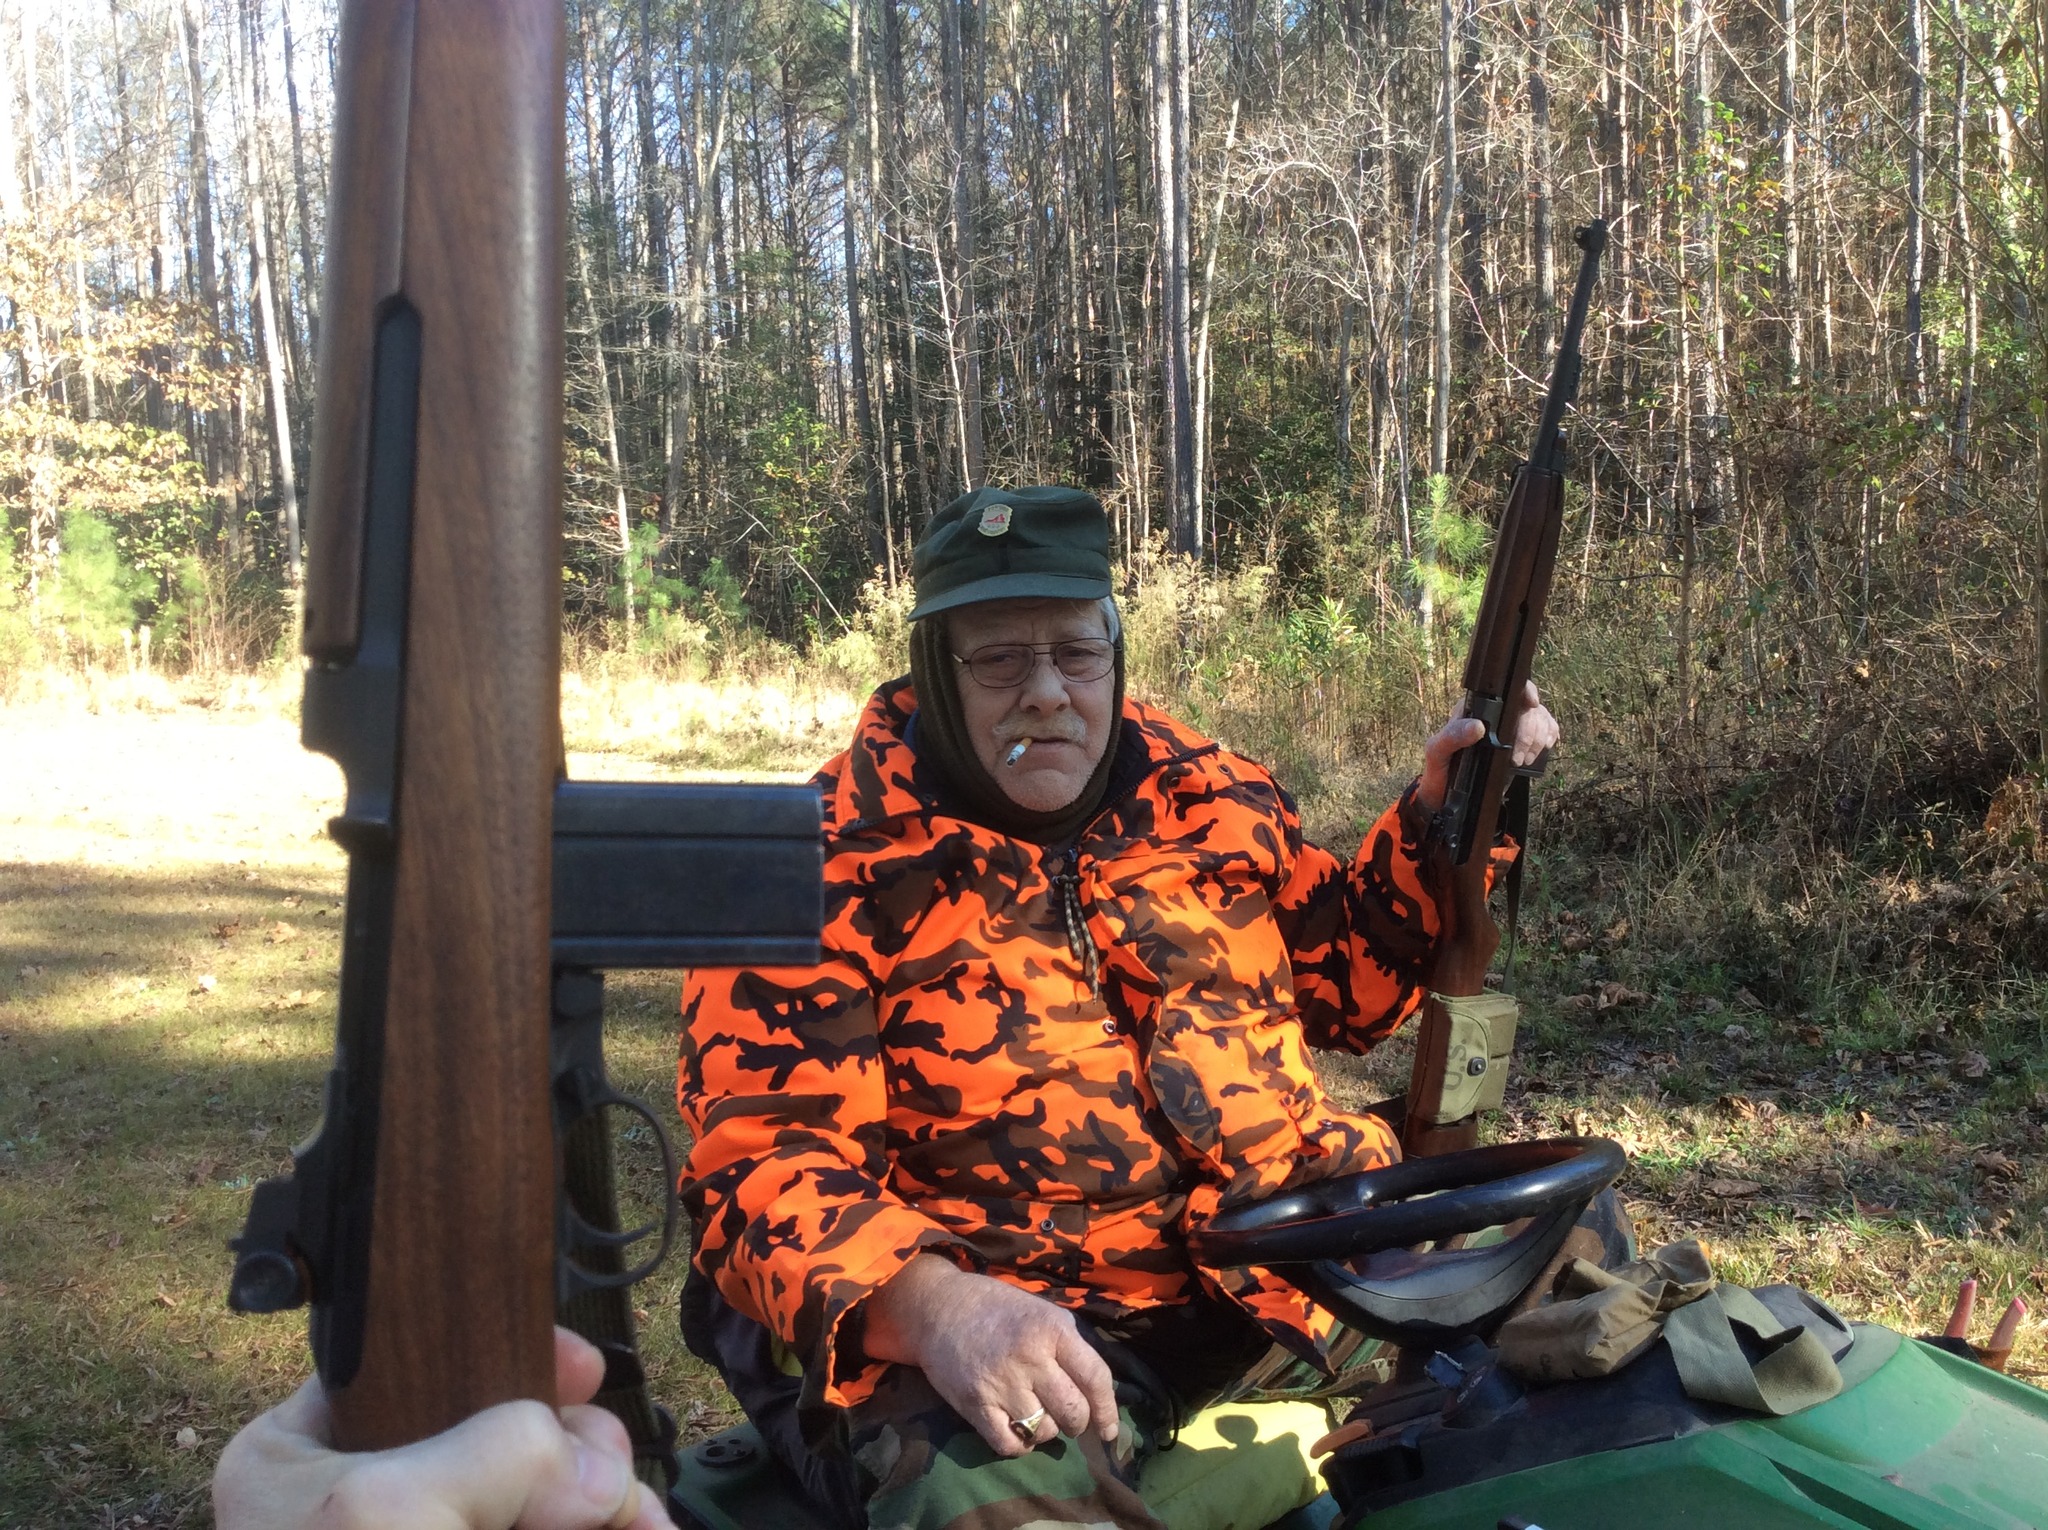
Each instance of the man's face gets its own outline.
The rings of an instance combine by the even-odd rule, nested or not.
[[[1003,690],[983,685],[961,660],[998,645],[1028,644],[1042,648],[1074,641],[1108,642],[1107,622],[1098,602],[1019,598],[977,603],[948,612],[948,642],[969,739],[982,765],[1015,803],[1036,812],[1064,808],[1078,798],[1107,748],[1113,725],[1114,670],[1090,681],[1066,678],[1050,653],[1039,653],[1022,684]],[[1014,765],[1005,763],[1021,742],[1028,746]]]

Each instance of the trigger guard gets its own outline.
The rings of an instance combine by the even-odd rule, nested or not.
[[[577,1102],[582,1108],[566,1126],[601,1112],[606,1106],[616,1106],[642,1119],[653,1133],[663,1160],[664,1208],[662,1217],[629,1230],[612,1231],[595,1226],[571,1206],[566,1207],[561,1222],[568,1247],[558,1250],[558,1261],[571,1284],[587,1289],[614,1289],[628,1287],[648,1278],[665,1262],[673,1247],[680,1206],[676,1189],[678,1169],[674,1148],[661,1122],[642,1101],[611,1088],[608,1081],[600,1079],[596,1087],[590,1087],[587,1078],[578,1079]],[[623,1250],[658,1233],[661,1239],[653,1254],[639,1264],[617,1273],[591,1271],[574,1257],[574,1250],[600,1248]],[[616,1212],[616,1188],[612,1208]]]

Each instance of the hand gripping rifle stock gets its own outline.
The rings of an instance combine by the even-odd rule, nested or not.
[[[618,1232],[603,1134],[596,1173],[577,1171],[604,1108],[629,1104],[605,1082],[600,1046],[602,967],[815,962],[821,899],[817,796],[803,788],[638,786],[563,782],[559,700],[565,176],[564,18],[560,0],[346,0],[341,20],[305,630],[304,742],[342,765],[347,803],[330,828],[349,856],[336,1048],[318,1131],[294,1152],[294,1172],[256,1187],[229,1294],[232,1307],[261,1313],[311,1303],[311,1343],[343,1449],[375,1449],[421,1439],[502,1400],[554,1397],[552,1322],[590,1292],[612,1292],[653,1267],[624,1270],[623,1250],[644,1234],[673,1234],[674,1202],[659,1227]],[[632,1360],[630,1310],[620,1296],[609,1328]]]
[[[1606,223],[1597,219],[1574,235],[1583,259],[1530,456],[1518,468],[1503,516],[1465,667],[1463,714],[1485,723],[1485,736],[1453,757],[1444,803],[1431,822],[1425,856],[1443,925],[1422,1014],[1402,1136],[1410,1156],[1456,1151],[1476,1144],[1479,1109],[1499,1103],[1512,1031],[1512,1001],[1485,997],[1484,978],[1500,937],[1486,903],[1490,855],[1500,827],[1502,805],[1516,772],[1511,751],[1550,590],[1563,513],[1565,474],[1563,416],[1577,395],[1581,369],[1580,340],[1606,237]]]

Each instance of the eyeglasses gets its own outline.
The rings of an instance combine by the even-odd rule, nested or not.
[[[1110,673],[1114,663],[1114,644],[1105,640],[1070,640],[1044,645],[1015,643],[982,646],[969,655],[953,655],[983,688],[1003,690],[1021,687],[1035,672],[1039,655],[1047,655],[1060,674],[1069,681],[1079,683],[1095,681]]]

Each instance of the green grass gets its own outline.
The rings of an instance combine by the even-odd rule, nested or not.
[[[168,1526],[206,1523],[205,1485],[216,1451],[247,1417],[292,1389],[308,1370],[302,1315],[236,1318],[223,1305],[229,1254],[254,1179],[279,1171],[315,1119],[332,1036],[341,858],[318,835],[334,774],[292,745],[288,697],[274,687],[229,707],[97,698],[86,708],[0,711],[0,1123],[0,1526]],[[1983,1281],[1979,1338],[2008,1293],[2048,1290],[2046,982],[2020,965],[1983,961],[1984,919],[1945,895],[1922,915],[1873,874],[1700,846],[1575,853],[1539,845],[1516,979],[1528,1010],[1503,1137],[1592,1130],[1617,1137],[1635,1158],[1624,1188],[1648,1241],[1699,1234],[1735,1279],[1800,1281],[1855,1316],[1919,1331],[1938,1326],[1963,1275]],[[801,773],[842,739],[860,697],[815,680],[672,687],[633,676],[569,689],[564,715],[578,775],[664,775],[689,766]],[[672,1121],[674,977],[615,974],[607,1005],[608,1049],[618,1082]],[[675,1334],[676,1263],[637,1293],[650,1376],[690,1435],[724,1426],[734,1409]],[[1346,848],[1404,778],[1400,746],[1353,739],[1349,759],[1328,758],[1302,805],[1313,836]],[[1367,1059],[1332,1059],[1328,1076],[1338,1096],[1359,1104],[1403,1087],[1407,1060],[1398,1042]],[[1278,715],[1240,716],[1215,703],[1218,730],[1256,750]],[[2048,1377],[2048,1347],[2033,1326],[2014,1360],[2017,1374]],[[1873,921],[1891,932],[1901,956],[1888,966],[1857,944]],[[643,1199],[655,1172],[643,1142],[624,1173]]]

